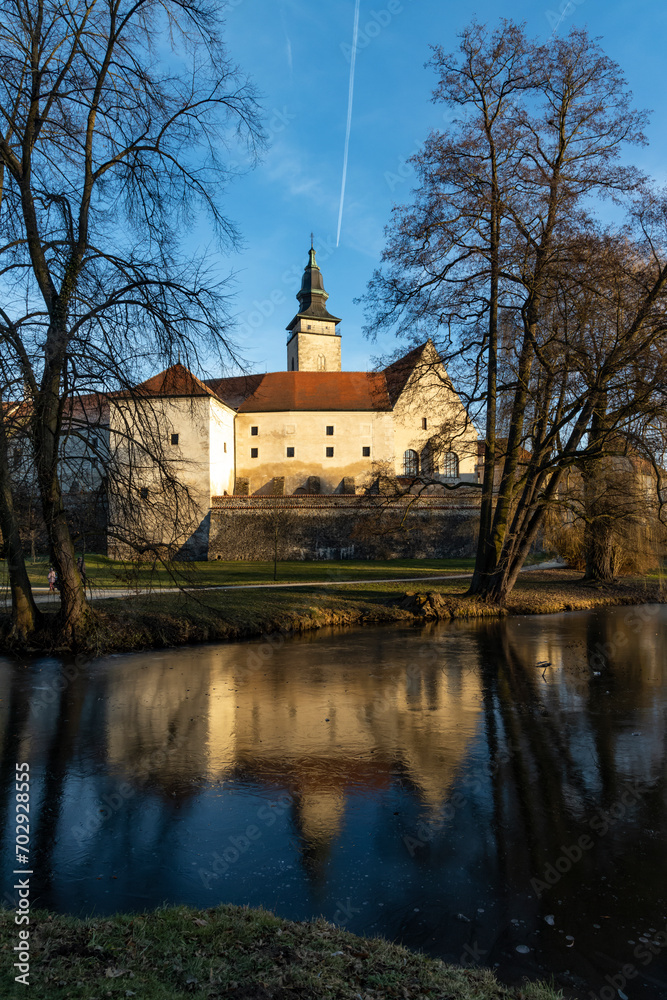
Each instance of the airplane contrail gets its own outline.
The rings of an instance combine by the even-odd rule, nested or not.
[[[336,247],[338,247],[340,239],[345,194],[352,115],[356,58],[360,8],[360,0],[356,0],[355,8],[349,84],[348,107],[342,178]]]

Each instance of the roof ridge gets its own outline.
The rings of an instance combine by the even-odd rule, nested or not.
[[[435,348],[430,337],[423,343],[418,345],[383,369],[387,382],[388,393],[393,406],[399,398],[415,368],[420,357],[430,343]]]
[[[131,391],[138,392],[142,390],[165,396],[184,396],[193,395],[192,391],[186,391],[193,385],[201,389],[204,394],[223,402],[217,394],[191,371],[179,361],[140,383]],[[168,381],[170,374],[174,380],[174,385],[165,389],[165,385]],[[175,383],[179,376],[185,379],[185,384],[179,386]],[[186,386],[189,380],[191,386]]]

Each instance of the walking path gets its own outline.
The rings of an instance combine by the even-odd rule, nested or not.
[[[342,586],[354,585],[398,583],[416,583],[468,579],[472,578],[472,573],[461,573],[432,576],[419,576],[415,577],[343,580],[333,579],[321,581],[278,582],[186,587],[173,587],[136,589],[124,588],[97,588],[89,585],[87,589],[91,600],[95,601],[109,599],[178,593],[182,591],[196,593],[212,591],[221,591],[249,589]],[[36,604],[56,604],[59,599],[59,593],[51,593],[45,588],[33,588]],[[525,567],[520,572],[526,572],[563,567],[564,563],[556,560]],[[10,598],[0,599],[0,606],[8,606],[12,603]]]

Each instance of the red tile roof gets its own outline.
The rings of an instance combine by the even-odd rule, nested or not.
[[[183,396],[216,396],[215,392],[195,376],[182,364],[177,363],[166,370],[148,379],[132,390],[132,394],[138,393],[149,395],[178,397]]]
[[[426,345],[421,345],[383,371],[373,373],[360,372],[279,372],[214,379],[200,381],[182,365],[177,364],[144,382],[133,391],[152,395],[177,396],[213,396],[239,412],[322,411],[388,411],[392,409],[412,372],[421,358]]]
[[[392,409],[383,373],[347,372],[276,372],[264,375],[255,389],[238,408],[239,412],[297,411],[322,410],[349,411],[383,411]]]
[[[237,409],[254,391],[262,381],[263,375],[245,375],[235,377],[212,379],[205,380],[205,385],[214,392],[216,396],[233,409]]]
[[[384,372],[386,377],[388,392],[393,406],[405,387],[410,376],[420,361],[430,341],[428,341],[418,346],[386,368]]]

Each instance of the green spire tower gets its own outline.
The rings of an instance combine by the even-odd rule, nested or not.
[[[322,273],[316,261],[316,254],[311,233],[311,246],[300,289],[296,296],[299,303],[299,310],[288,326],[287,365],[289,371],[341,371],[341,339],[335,327],[342,321],[328,312],[326,304],[329,297],[324,287]]]

